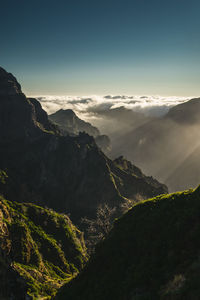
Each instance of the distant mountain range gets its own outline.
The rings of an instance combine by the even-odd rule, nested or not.
[[[199,140],[200,138],[200,121],[199,117],[200,111],[200,97],[178,105],[170,109],[168,113],[164,117],[158,118],[148,118],[146,115],[143,119],[141,115],[130,111],[124,111],[124,115],[129,116],[129,126],[122,126],[126,121],[126,117],[118,123],[122,130],[118,132],[114,132],[110,133],[112,144],[112,158],[122,154],[134,163],[142,168],[147,174],[151,174],[168,185],[171,192],[197,186],[200,181],[200,163],[198,158],[200,154]],[[113,120],[117,120],[118,116],[118,112],[112,111]],[[130,116],[132,113],[132,121]]]

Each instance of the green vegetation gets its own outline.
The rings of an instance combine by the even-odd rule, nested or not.
[[[200,186],[196,189],[167,195],[163,195],[138,203],[121,218],[116,221],[114,226],[107,239],[100,243],[95,254],[91,259],[89,264],[78,277],[73,280],[67,285],[61,288],[56,299],[60,300],[64,299],[83,300],[124,300],[137,299],[144,300],[159,299],[166,300],[199,299],[200,291],[199,279],[200,273],[200,241],[199,237],[200,229]]]
[[[5,184],[8,177],[7,173],[3,170],[0,170],[0,182],[1,184]]]
[[[5,200],[3,197],[0,197],[0,246],[7,255],[11,261],[12,267],[25,281],[27,285],[27,293],[35,299],[39,299],[39,297],[51,298],[56,293],[57,289],[65,283],[70,281],[83,267],[87,259],[86,249],[84,243],[82,233],[74,226],[66,215],[57,213],[52,210],[47,209],[31,204],[22,204]]]

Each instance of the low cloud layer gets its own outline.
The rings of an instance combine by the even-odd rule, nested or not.
[[[44,109],[50,114],[60,109],[73,109],[78,115],[83,117],[84,119],[88,119],[89,116],[95,118],[104,111],[110,110],[115,108],[122,107],[133,110],[133,111],[143,113],[149,116],[161,116],[167,113],[170,108],[176,105],[185,102],[191,98],[177,97],[171,97],[149,96],[137,96],[115,95],[107,95],[105,96],[92,96],[88,97],[70,96],[42,96],[37,98],[41,103]]]

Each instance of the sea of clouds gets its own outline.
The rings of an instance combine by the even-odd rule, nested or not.
[[[86,120],[90,120],[93,118],[98,118],[98,114],[100,114],[105,111],[121,107],[145,114],[149,116],[162,116],[168,112],[171,107],[189,100],[192,97],[175,97],[147,96],[135,96],[117,95],[95,96],[97,95],[89,96],[53,96],[48,95],[36,97],[40,102],[44,110],[46,110],[49,115],[55,112],[60,109],[72,109],[80,117]]]

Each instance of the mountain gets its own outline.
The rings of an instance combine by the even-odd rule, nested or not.
[[[152,119],[141,125],[125,131],[121,134],[117,135],[113,138],[111,134],[112,146],[112,158],[122,154],[137,165],[143,169],[146,174],[151,174],[167,185],[170,191],[182,190],[187,188],[194,187],[200,182],[200,165],[198,157],[200,153],[199,141],[200,137],[200,124],[199,120],[200,106],[200,99],[193,99],[185,103],[180,104],[170,109],[168,113],[164,117]]]
[[[4,184],[1,184],[2,193],[9,200],[15,200],[21,202],[32,202],[36,204],[52,208],[59,212],[69,213],[73,222],[77,225],[83,217],[95,218],[99,205],[106,204],[111,207],[116,207],[120,210],[122,204],[132,201],[136,201],[139,197],[146,198],[167,192],[167,187],[157,182],[146,179],[144,175],[139,176],[124,169],[113,161],[107,158],[100,150],[95,143],[94,138],[84,133],[82,133],[77,136],[64,136],[60,131],[56,125],[52,124],[36,99],[28,98],[22,93],[20,87],[15,78],[1,68],[1,77],[3,89],[0,94],[0,169],[2,174],[6,173],[4,180]]]
[[[23,93],[22,94],[21,88],[15,77],[11,74],[6,72],[4,69],[0,68],[0,142],[1,144],[16,140],[32,140],[41,136],[45,132],[50,132],[58,130],[53,124],[48,121],[48,117],[46,113],[42,110],[40,104],[36,100],[32,99],[27,99]],[[40,114],[38,113],[40,110]]]
[[[100,135],[100,133],[98,129],[90,124],[90,123],[84,121],[77,117],[73,110],[69,109],[65,110],[61,109],[56,112],[50,115],[49,114],[49,119],[56,124],[65,132],[72,134],[78,135],[80,131],[81,132],[84,132],[90,135],[95,137],[99,135]]]
[[[137,112],[134,111],[121,106],[121,107],[114,108],[110,109],[94,110],[97,108],[91,108],[87,111],[93,113],[95,117],[96,116],[95,120],[95,124],[100,130],[100,131],[104,132],[111,138],[111,142],[115,141],[116,138],[124,135],[124,133],[127,133],[132,130],[137,128],[154,119],[154,118],[145,115],[145,114]]]
[[[59,214],[49,209],[45,209],[36,205],[24,203],[23,204],[12,201],[7,201],[1,195],[0,200],[0,265],[0,299],[14,299],[18,300],[27,299],[37,299],[44,297],[49,297],[55,294],[57,290],[62,284],[70,281],[83,267],[87,260],[87,255],[82,233],[73,225],[68,216]]]
[[[54,123],[58,125],[64,135],[78,135],[80,131],[81,132],[84,132],[94,137],[96,142],[96,143],[104,153],[109,153],[111,149],[111,143],[109,137],[105,135],[100,135],[100,131],[89,123],[84,121],[77,117],[73,110],[69,109],[64,110],[60,108],[60,110],[56,112],[53,114],[49,115],[49,119]]]
[[[61,288],[55,300],[63,300],[67,299],[80,300],[104,300],[113,299],[118,300],[143,299],[166,300],[199,299],[200,290],[199,279],[200,272],[199,265],[199,256],[200,242],[199,238],[200,224],[199,212],[200,208],[200,186],[197,189],[166,195],[159,196],[137,204],[122,217],[115,222],[114,226],[107,239],[98,245],[96,252],[82,273],[67,286]]]
[[[171,108],[165,117],[165,119],[169,119],[173,120],[178,123],[185,124],[195,124],[195,125],[200,123],[199,113],[200,111],[200,98],[196,98],[175,106]]]

